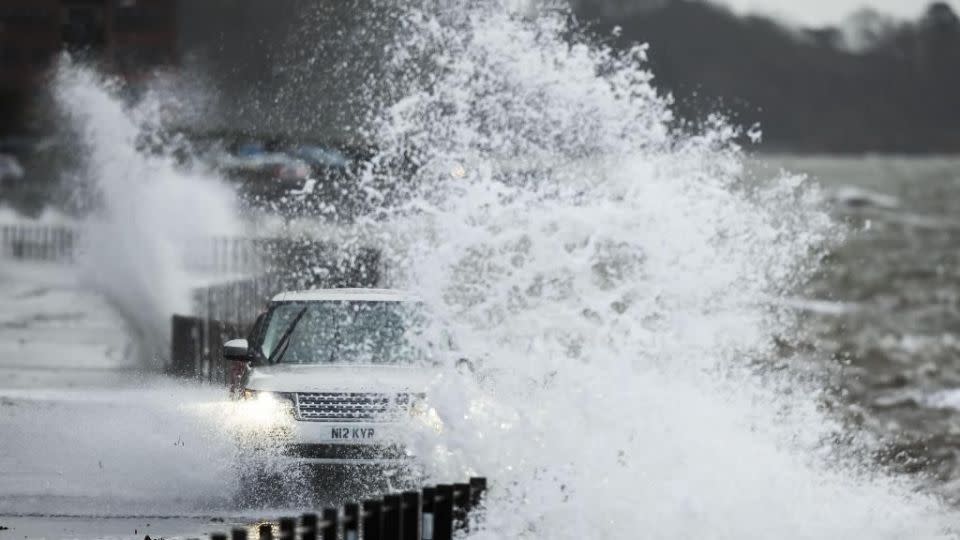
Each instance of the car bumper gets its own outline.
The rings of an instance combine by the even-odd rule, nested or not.
[[[414,457],[408,450],[398,445],[308,443],[294,443],[286,446],[283,451],[282,458],[284,462],[308,465],[313,464],[350,465],[365,466],[372,465],[389,467],[409,465]]]
[[[381,422],[345,423],[296,421],[293,438],[283,447],[282,458],[285,462],[307,465],[311,464],[356,465],[360,466],[373,465],[388,467],[400,466],[409,463],[413,456],[411,452],[398,443],[400,426],[395,423]]]

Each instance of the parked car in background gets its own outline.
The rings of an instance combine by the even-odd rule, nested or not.
[[[293,199],[301,199],[314,191],[317,181],[313,176],[312,167],[305,161],[282,152],[256,152],[240,155],[224,154],[219,157],[216,164],[217,169],[229,179],[238,182],[242,194],[248,199],[259,202],[277,202]]]
[[[20,162],[15,156],[7,154],[0,154],[0,185],[9,185],[21,180],[24,176],[24,170]]]

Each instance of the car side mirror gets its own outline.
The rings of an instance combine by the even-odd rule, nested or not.
[[[234,339],[226,342],[223,347],[223,355],[225,359],[233,361],[249,361],[249,349],[248,340],[244,339]]]

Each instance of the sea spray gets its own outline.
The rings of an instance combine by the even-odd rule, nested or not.
[[[236,234],[240,229],[234,194],[214,176],[180,167],[172,157],[161,152],[152,152],[144,142],[161,123],[167,101],[175,98],[149,93],[135,104],[122,99],[122,89],[117,82],[86,68],[64,60],[58,68],[53,84],[56,103],[67,119],[81,154],[82,172],[68,171],[70,179],[80,183],[77,187],[94,193],[95,207],[83,224],[84,245],[79,262],[81,276],[87,284],[105,295],[122,312],[139,340],[144,360],[156,367],[155,359],[164,357],[168,348],[169,317],[172,313],[189,313],[191,280],[183,269],[187,246],[220,235]]]
[[[408,10],[392,50],[399,99],[380,116],[371,135],[379,145],[381,164],[409,160],[417,165],[405,203],[391,209],[393,227],[384,239],[401,283],[421,295],[435,318],[435,336],[446,335],[477,368],[472,376],[450,368],[429,392],[445,423],[440,439],[416,438],[415,443],[431,479],[445,480],[471,473],[487,474],[492,483],[484,524],[471,535],[492,538],[925,538],[947,532],[947,520],[934,500],[912,493],[909,484],[844,457],[829,443],[844,427],[818,409],[820,389],[794,376],[794,368],[777,357],[774,341],[804,331],[777,300],[801,284],[836,231],[803,178],[786,175],[761,181],[744,178],[737,129],[714,117],[696,134],[675,131],[669,101],[653,89],[641,46],[621,54],[570,36],[564,12],[513,10],[509,3],[477,2],[470,5]],[[383,169],[373,165],[367,180],[372,186]]]

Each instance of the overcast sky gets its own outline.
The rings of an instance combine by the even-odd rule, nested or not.
[[[719,3],[726,3],[741,13],[760,13],[774,16],[805,25],[814,25],[835,24],[841,22],[851,13],[862,7],[867,6],[901,18],[917,18],[933,0],[715,0]],[[960,4],[960,0],[947,0],[956,11]]]

